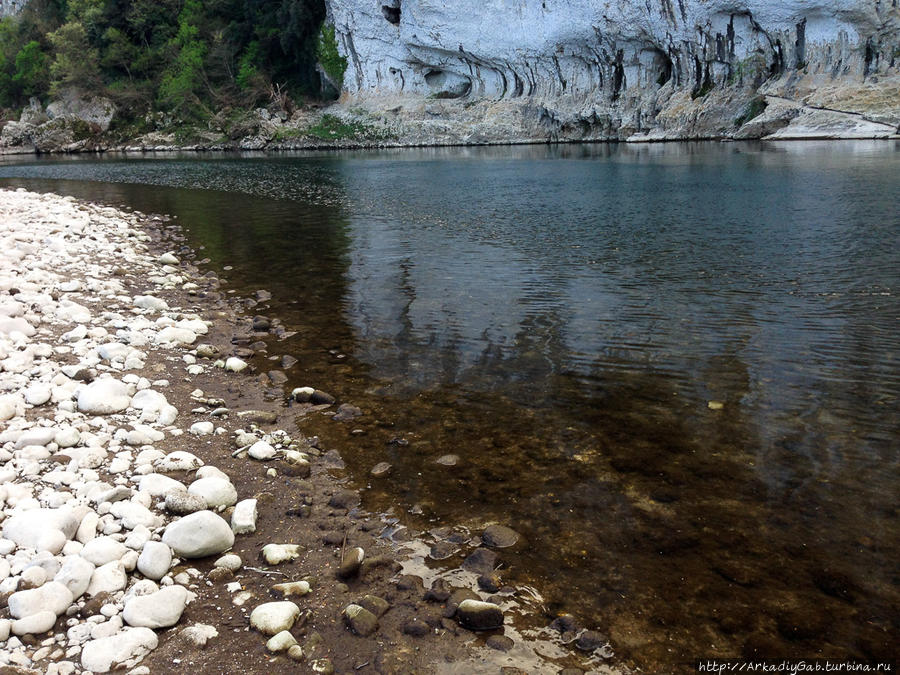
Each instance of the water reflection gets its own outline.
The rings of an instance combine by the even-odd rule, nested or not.
[[[697,655],[833,656],[870,658],[889,655],[898,638],[897,397],[900,392],[897,234],[900,229],[896,176],[900,154],[886,143],[531,147],[201,159],[40,162],[0,167],[0,175],[20,177],[22,183],[179,215],[190,239],[240,291],[272,290],[270,308],[297,336],[269,343],[270,354],[293,352],[304,366],[290,384],[324,383],[369,413],[352,427],[317,418],[309,429],[343,452],[371,505],[394,511],[418,528],[457,522],[475,528],[497,519],[521,531],[529,545],[505,556],[504,579],[539,585],[551,611],[569,610],[609,632],[618,653],[652,672],[684,671]],[[371,482],[366,471],[379,460],[395,464],[391,479]],[[462,458],[452,470],[434,462],[448,451]],[[350,356],[339,362],[327,356],[330,348]],[[350,436],[357,423],[367,434]]]

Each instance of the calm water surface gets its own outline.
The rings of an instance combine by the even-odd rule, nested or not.
[[[652,673],[683,672],[699,656],[822,656],[866,658],[893,656],[900,638],[900,544],[898,512],[900,421],[900,145],[888,143],[799,143],[778,145],[698,144],[433,150],[266,157],[177,156],[145,159],[11,160],[0,165],[0,184],[49,190],[178,216],[190,241],[241,294],[268,288],[273,300],[251,311],[279,317],[296,336],[269,342],[269,355],[291,353],[301,359],[288,386],[319,385],[368,412],[348,425],[323,418],[304,423],[347,459],[351,483],[364,489],[369,505],[429,533],[430,543],[498,521],[519,530],[525,543],[502,556],[504,581],[537,587],[549,616],[566,610],[609,635],[617,658]],[[396,467],[389,479],[370,479],[367,471],[380,460]],[[448,452],[460,456],[455,468],[434,462]]]

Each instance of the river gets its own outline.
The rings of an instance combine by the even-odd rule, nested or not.
[[[424,532],[445,566],[460,564],[453,544],[498,521],[522,534],[522,543],[502,554],[504,582],[533,587],[547,618],[566,611],[609,636],[616,658],[652,673],[677,672],[703,656],[822,656],[871,659],[891,656],[900,640],[900,522],[898,518],[900,417],[900,144],[895,142],[703,143],[431,149],[274,155],[174,155],[137,157],[4,158],[0,164],[0,184],[51,191],[177,217],[190,244],[239,295],[266,288],[273,298],[251,311],[279,318],[291,336],[267,341],[269,353],[298,357],[284,390],[310,383],[362,408],[367,415],[349,424],[320,419],[305,423],[348,462],[347,481],[364,491],[365,506]],[[385,460],[395,467],[389,478],[371,478],[370,467]],[[454,467],[435,461],[448,453],[459,457]]]

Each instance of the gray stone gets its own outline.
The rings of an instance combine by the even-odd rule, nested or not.
[[[347,626],[356,634],[364,637],[372,634],[378,629],[378,619],[374,614],[360,605],[350,604],[344,610],[342,615]]]
[[[166,494],[165,499],[165,509],[171,513],[178,515],[186,515],[207,509],[208,505],[206,501],[202,496],[180,491],[173,491]]]
[[[491,525],[485,529],[482,535],[482,540],[485,545],[494,548],[505,548],[513,546],[519,541],[519,535],[515,531],[508,527],[501,525]]]
[[[153,629],[163,628],[173,626],[179,621],[188,600],[189,593],[183,586],[173,585],[147,595],[133,596],[126,601],[122,615],[125,622],[131,626],[141,626]]]
[[[496,629],[503,625],[503,613],[500,607],[491,603],[470,599],[465,599],[459,605],[456,612],[456,620],[465,628],[476,631]]]
[[[228,523],[219,516],[209,511],[201,511],[183,517],[179,520],[168,525],[163,536],[163,542],[170,546],[176,555],[185,558],[199,558],[223,552],[231,548],[234,542],[234,535]]]

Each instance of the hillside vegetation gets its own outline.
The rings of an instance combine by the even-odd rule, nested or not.
[[[45,104],[53,97],[99,95],[110,98],[118,108],[117,124],[137,124],[152,114],[169,116],[185,122],[200,122],[214,115],[276,103],[288,108],[295,101],[323,97],[323,87],[317,67],[320,53],[334,60],[334,32],[323,25],[325,14],[324,0],[32,0],[18,16],[0,19],[0,107],[13,115],[34,96]],[[331,62],[328,80],[336,79]]]

